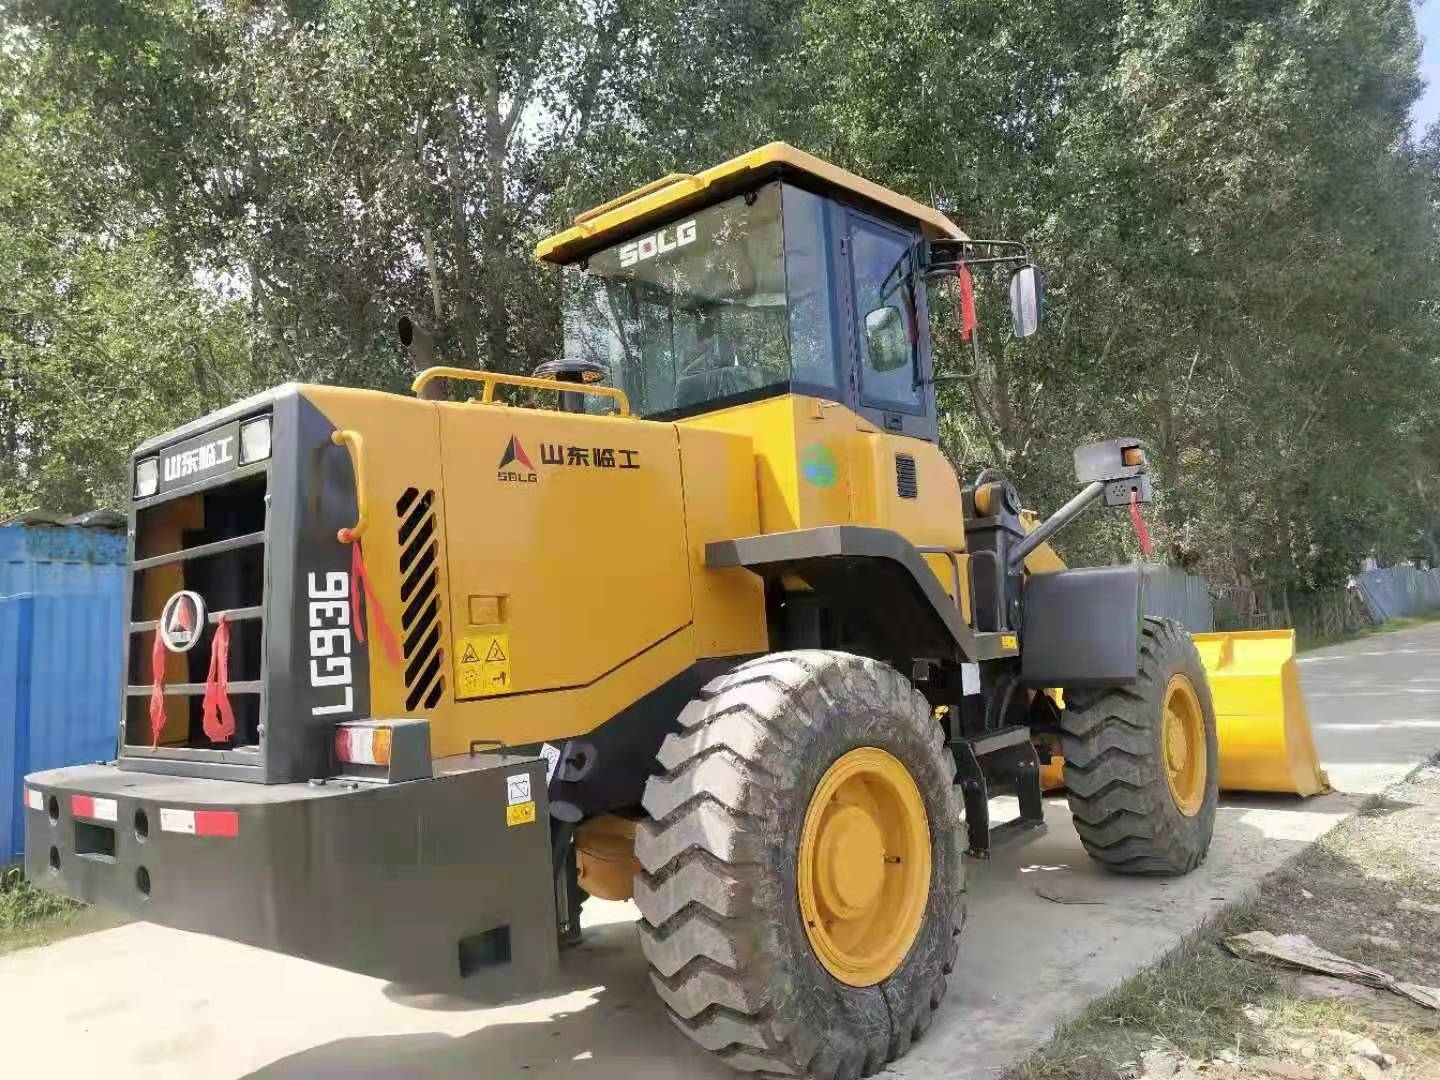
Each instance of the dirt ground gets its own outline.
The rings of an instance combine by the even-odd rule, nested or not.
[[[1440,1014],[1390,992],[1339,979],[1236,958],[1221,943],[1228,936],[1253,930],[1306,935],[1319,947],[1425,987],[1440,987],[1440,758],[1436,758],[1367,804],[1365,809],[1260,883],[1258,893],[1196,932],[1167,957],[1092,1004],[1036,1054],[1007,1073],[1007,1080],[1247,1080],[1252,1077],[1285,1080],[1431,1080],[1440,1076]]]

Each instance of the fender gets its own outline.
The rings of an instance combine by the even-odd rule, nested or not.
[[[1144,616],[1144,578],[1140,565],[1121,566],[1076,568],[1030,575],[1023,594],[1022,654],[1021,685],[1033,688],[1096,687],[1133,684],[1138,677],[1139,638]]]
[[[874,633],[885,642],[892,656],[974,662],[1017,654],[1014,634],[974,633],[923,557],[922,551],[896,531],[875,527],[840,525],[768,534],[706,544],[706,565],[711,568],[743,567],[771,581],[792,575],[798,577],[846,619]]]

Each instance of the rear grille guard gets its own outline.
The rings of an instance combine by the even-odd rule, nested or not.
[[[397,502],[400,587],[402,642],[405,665],[406,711],[411,713],[421,707],[434,708],[442,700],[445,684],[443,669],[443,623],[440,610],[437,522],[434,490],[420,491],[413,487],[406,490]]]
[[[266,718],[265,614],[269,523],[268,462],[242,468],[171,495],[138,504],[133,521],[136,557],[130,562],[125,694],[120,734],[120,758],[223,763],[228,766],[263,767],[261,747]],[[165,699],[167,740],[153,747],[148,712],[152,674],[151,656],[164,595],[182,588],[198,591],[207,604],[206,628],[193,651],[179,654],[166,653]],[[232,628],[231,675],[226,688],[240,721],[233,739],[218,745],[195,733],[214,631],[222,616]],[[184,738],[177,742],[177,728],[184,722]],[[178,697],[186,702],[178,711],[173,704]]]

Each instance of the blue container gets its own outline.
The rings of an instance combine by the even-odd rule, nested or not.
[[[126,537],[96,528],[0,526],[0,864],[23,855],[23,776],[37,770],[112,759],[116,752],[120,705]]]

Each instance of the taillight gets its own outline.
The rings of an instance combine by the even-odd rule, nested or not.
[[[433,774],[430,752],[429,722],[422,719],[387,719],[378,720],[344,721],[336,726],[334,738],[334,752],[337,775],[344,779],[388,783],[430,778]]]
[[[389,727],[359,726],[342,726],[337,728],[335,736],[335,754],[341,763],[374,766],[388,766],[391,759],[392,733]]]

